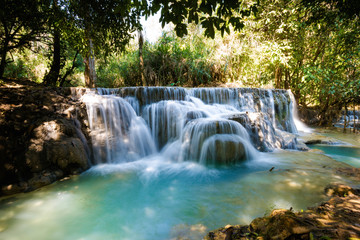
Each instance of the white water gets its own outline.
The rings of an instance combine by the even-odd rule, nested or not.
[[[298,113],[295,98],[291,91],[289,89],[288,91],[291,99],[292,105],[292,114],[296,128],[299,132],[306,133],[312,133],[313,131],[313,129],[312,129],[307,126],[302,122],[300,120],[298,116]]]
[[[228,162],[234,163],[246,160],[255,154],[254,142],[266,142],[266,151],[272,151],[280,146],[276,139],[281,139],[283,136],[275,136],[275,129],[297,133],[293,112],[295,111],[291,92],[280,90],[211,88],[186,89],[182,88],[160,88],[151,87],[145,88],[99,89],[95,92],[89,92],[81,98],[87,104],[94,154],[94,164],[103,163],[114,163],[134,161],[150,155],[168,153],[169,145],[178,150],[177,154],[170,154],[173,161],[189,161],[203,162],[216,164],[213,158],[220,153],[215,154],[214,149],[216,143],[216,151],[219,152],[233,149],[231,153],[227,153]],[[231,120],[228,117],[237,115],[246,117],[250,122],[239,122]],[[257,118],[253,119],[251,113],[262,113]],[[235,145],[242,146],[243,152],[239,153],[239,148],[234,149]],[[254,121],[258,121],[259,126],[253,129]],[[207,155],[210,159],[206,160]]]

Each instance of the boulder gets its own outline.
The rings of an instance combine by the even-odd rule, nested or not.
[[[89,167],[88,158],[85,150],[85,146],[77,135],[76,127],[68,120],[60,118],[61,119],[52,120],[42,119],[38,127],[33,130],[33,132],[29,147],[25,155],[26,159],[26,163],[32,173],[37,173],[49,168],[54,168],[63,170],[66,173],[70,174],[80,169],[84,170]]]
[[[91,145],[91,139],[89,134],[86,107],[71,96],[72,89],[66,88],[49,88],[30,86],[23,86],[15,89],[8,87],[0,87],[0,133],[0,195],[7,195],[32,190],[51,183],[66,176],[83,171],[89,167],[92,154],[91,149],[87,146]]]
[[[271,212],[270,216],[261,218],[257,218],[252,221],[249,227],[251,232],[263,235],[264,239],[279,239],[277,240],[286,239],[296,239],[295,236],[298,236],[297,239],[302,239],[306,238],[316,225],[316,221],[306,221],[300,216],[295,215],[292,211],[284,209],[276,209]]]

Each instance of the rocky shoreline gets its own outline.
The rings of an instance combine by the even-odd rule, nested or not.
[[[89,168],[92,156],[91,148],[88,143],[92,143],[88,133],[86,106],[82,103],[73,99],[69,88],[47,88],[35,84],[31,84],[27,81],[21,82],[17,80],[13,82],[9,81],[0,87],[0,130],[0,195],[9,195],[21,192],[31,191],[68,176],[79,173]]]
[[[270,215],[254,219],[249,225],[229,225],[209,232],[204,238],[206,240],[230,240],[281,239],[360,239],[360,189],[338,184],[333,184],[326,187],[324,192],[330,199],[316,207],[312,207],[305,211],[295,212],[291,209],[277,209],[272,211]],[[360,181],[360,169],[356,168],[344,168],[333,170],[337,173],[352,177],[355,181]]]

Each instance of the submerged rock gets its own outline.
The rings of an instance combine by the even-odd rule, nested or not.
[[[329,137],[321,135],[314,133],[311,134],[302,136],[300,138],[301,142],[302,140],[305,144],[309,145],[320,144],[326,144],[330,145],[339,144],[344,144],[344,143],[336,139]]]
[[[200,224],[190,225],[184,224],[180,224],[173,227],[170,234],[170,239],[173,240],[197,240],[201,239],[204,234],[206,233],[207,229],[204,225]]]

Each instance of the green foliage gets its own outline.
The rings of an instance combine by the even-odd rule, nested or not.
[[[156,13],[161,9],[160,21],[164,27],[164,25],[170,23],[174,24],[174,29],[178,37],[182,37],[188,34],[187,24],[196,23],[194,24],[199,24],[203,27],[205,36],[213,38],[215,37],[216,30],[221,32],[222,37],[225,32],[230,33],[230,27],[238,31],[244,27],[243,18],[248,17],[253,13],[256,14],[259,1],[238,1],[234,0],[222,1],[213,0],[209,1],[205,0],[200,1],[186,0],[154,0],[150,2],[149,7],[145,10],[144,15]]]
[[[6,0],[0,12],[1,67],[9,63],[4,76],[19,78],[23,77],[38,80],[55,65],[55,36],[60,36],[60,52],[56,61],[60,75],[56,84],[60,84],[62,76],[66,76],[65,85],[84,85],[84,79],[80,76],[90,55],[90,39],[92,40],[97,61],[98,86],[103,87],[134,86],[142,85],[140,70],[139,53],[137,43],[129,43],[132,37],[131,33],[141,29],[138,18],[160,12],[160,20],[162,24],[171,23],[174,29],[166,33],[155,44],[145,43],[143,48],[144,72],[147,85],[187,86],[215,85],[219,83],[234,83],[238,86],[253,87],[271,87],[291,89],[299,103],[303,105],[320,105],[321,115],[331,108],[340,108],[345,105],[360,102],[360,33],[359,6],[356,0],[339,1],[335,0],[297,0],[257,1],[233,1],[147,0],[123,1],[111,0],[107,1],[93,0],[62,0],[52,1],[38,0],[34,2]],[[41,41],[42,51],[34,49],[34,42]]]
[[[76,42],[75,41],[76,47],[80,52],[86,54],[89,50],[89,44],[88,40],[92,39],[96,53],[102,52],[106,55],[112,52],[123,51],[131,38],[130,33],[141,27],[139,26],[140,11],[143,6],[132,1],[123,1],[111,0],[107,1],[91,0],[63,0],[71,21],[77,28],[77,32],[80,36],[75,36]]]
[[[17,51],[13,52],[12,57],[12,61],[8,63],[4,73],[4,77],[11,78],[25,79],[29,79],[36,82],[40,82],[44,76],[47,70],[48,59],[43,55],[37,53],[41,52],[44,50],[38,45],[38,52],[31,51],[37,49],[33,46],[33,50],[25,49],[22,51]]]
[[[153,44],[145,43],[143,51],[145,77],[149,85],[182,86],[180,85],[197,86],[204,84],[208,84],[212,81],[222,81],[222,74],[216,62],[211,61],[212,53],[207,47],[203,40],[196,35],[190,35],[185,38],[180,38],[168,33],[164,33],[157,43]],[[110,87],[119,86],[135,86],[142,85],[139,68],[138,52],[136,48],[131,48],[127,54],[120,55],[113,55],[108,58],[106,63],[102,61],[98,68],[98,82],[99,86],[106,86]]]
[[[28,1],[26,0],[5,0],[1,1],[0,16],[0,55],[1,59],[0,66],[0,77],[2,77],[7,63],[8,63],[8,55],[15,51],[17,49],[22,49],[31,47],[32,42],[40,39],[45,31],[44,25],[48,18],[49,6],[49,1],[45,0]]]

